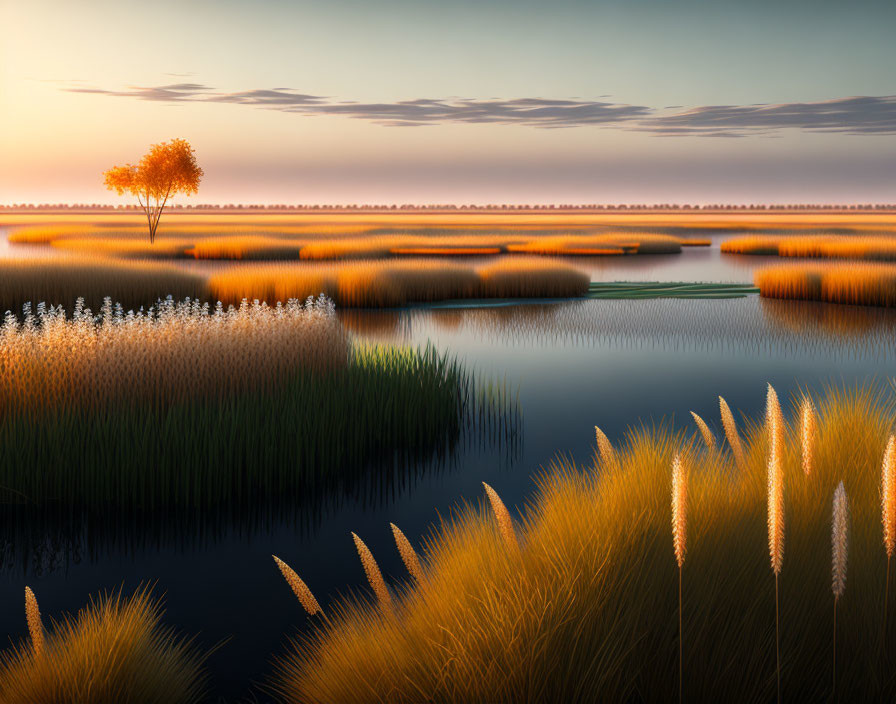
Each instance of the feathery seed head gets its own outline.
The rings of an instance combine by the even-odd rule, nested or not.
[[[618,470],[619,466],[617,457],[614,449],[611,443],[603,431],[597,426],[595,426],[596,441],[602,463],[613,470]]]
[[[815,444],[816,440],[816,421],[814,405],[811,399],[807,397],[802,400],[800,410],[800,428],[803,472],[806,476],[810,475],[812,470]]]
[[[699,415],[692,411],[690,412],[695,422],[699,429],[705,443],[708,449],[713,449],[715,446],[715,437],[705,422]]]
[[[318,613],[322,613],[322,609],[310,590],[304,582],[288,565],[275,555],[271,555],[281,572],[283,576],[306,611],[310,615],[314,615]]]
[[[676,559],[679,569],[683,566],[687,549],[687,508],[688,500],[687,475],[679,454],[675,453],[672,464],[672,494],[671,496],[673,545]]]
[[[37,600],[32,590],[26,586],[25,591],[25,601],[26,621],[33,648],[36,654],[42,654],[44,651],[44,637],[43,626]]]
[[[736,464],[740,468],[745,467],[745,458],[742,445],[733,415],[727,403],[723,397],[719,396],[720,412],[722,422],[728,442],[734,456]]]
[[[768,537],[771,566],[776,576],[780,573],[783,561],[785,529],[784,520],[784,484],[781,460],[773,442],[769,452],[768,463],[768,485],[767,490],[768,512]]]
[[[896,435],[890,435],[882,462],[881,495],[883,531],[884,544],[888,558],[892,557],[896,546]]]
[[[506,507],[498,495],[491,486],[484,482],[482,483],[485,489],[498,525],[500,532],[505,542],[510,549],[518,549],[518,543],[510,514]]]
[[[834,493],[832,513],[832,590],[836,598],[841,597],[845,589],[848,549],[848,524],[849,520],[848,513],[848,501],[842,480],[838,485]]]
[[[353,532],[351,533],[363,567],[369,583],[381,605],[385,607],[391,605],[391,596],[377,564],[371,552],[364,542]]]
[[[417,554],[410,542],[404,534],[394,523],[390,523],[395,541],[402,560],[412,577],[418,582],[423,581],[423,571]]]

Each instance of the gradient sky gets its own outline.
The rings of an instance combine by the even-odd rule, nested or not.
[[[190,140],[207,175],[194,202],[329,203],[396,202],[896,202],[896,1],[634,0],[607,1],[453,0],[202,1],[0,0],[0,202],[122,202],[102,186],[101,172],[113,164],[137,160],[149,144],[177,136]]]

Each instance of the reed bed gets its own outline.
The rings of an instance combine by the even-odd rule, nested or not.
[[[163,625],[161,607],[146,588],[127,598],[117,592],[92,601],[75,616],[66,616],[49,628],[43,650],[36,649],[28,642],[14,645],[0,654],[0,703],[9,704],[53,704],[73,702],[80,704],[107,704],[111,702],[132,702],[142,704],[188,704],[204,700],[206,681],[204,666],[207,655]]]
[[[720,245],[720,250],[724,253],[809,258],[824,258],[892,261],[896,260],[896,236],[873,235],[853,235],[813,235],[789,236],[748,235],[727,240]]]
[[[126,308],[150,307],[155,302],[170,295],[177,299],[202,298],[205,294],[205,277],[174,266],[148,262],[128,262],[100,256],[80,257],[21,259],[0,259],[0,312],[11,311],[19,313],[27,303],[42,301],[48,306],[62,306],[71,311],[80,297],[86,306],[98,310],[108,296]]]
[[[390,262],[356,262],[339,265],[275,264],[236,267],[212,274],[208,281],[208,289],[213,298],[229,303],[246,298],[273,302],[325,293],[341,307],[390,307],[451,299],[520,297],[571,297],[583,295],[588,289],[589,276],[573,267],[532,259],[520,259],[476,267],[454,264],[447,265],[424,261]]]
[[[896,266],[885,264],[818,264],[777,265],[760,269],[754,273],[754,280],[762,297],[821,301],[840,304],[891,307],[896,306]]]
[[[679,686],[678,567],[670,542],[669,469],[677,452],[688,469],[687,562],[683,596],[683,700],[767,702],[776,697],[775,608],[766,532],[769,437],[763,421],[744,423],[744,464],[739,469],[729,452],[705,453],[694,446],[692,437],[664,426],[632,429],[616,449],[619,466],[579,467],[559,458],[538,479],[538,493],[516,521],[520,550],[509,550],[488,505],[467,508],[452,520],[440,523],[424,547],[425,581],[405,586],[388,617],[364,600],[339,601],[281,658],[274,688],[286,701],[318,702],[489,701],[591,701],[597,692],[603,701],[668,702]],[[849,587],[838,596],[837,689],[858,701],[892,700],[896,693],[892,664],[881,656],[881,615],[884,602],[886,552],[881,540],[879,477],[882,458],[896,410],[878,390],[864,388],[832,389],[814,400],[818,431],[812,475],[804,475],[799,440],[798,397],[785,404],[779,467],[786,488],[787,564],[780,577],[781,683],[783,701],[823,701],[832,697],[831,609],[832,605],[831,498],[841,480],[850,499]]]
[[[37,507],[61,505],[89,510],[190,510],[286,501],[326,481],[350,485],[387,460],[415,461],[449,452],[478,409],[472,379],[457,362],[430,349],[418,350],[350,344],[327,299],[271,307],[258,303],[211,310],[196,303],[166,303],[144,314],[127,314],[108,303],[97,317],[80,307],[70,319],[61,310],[42,308],[21,322],[9,315],[0,331],[0,490],[4,500]]]

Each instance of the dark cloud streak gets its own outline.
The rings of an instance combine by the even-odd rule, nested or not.
[[[498,99],[420,99],[383,103],[336,101],[326,97],[300,93],[288,88],[259,89],[227,93],[199,83],[177,83],[150,87],[132,86],[122,90],[76,87],[63,88],[69,92],[103,95],[167,103],[196,102],[245,105],[312,116],[333,115],[364,120],[387,126],[418,126],[454,123],[494,124],[514,124],[539,128],[565,128],[600,125],[664,136],[706,136],[734,138],[756,135],[771,136],[784,129],[857,135],[896,135],[896,96],[851,97],[819,102],[704,106],[669,114],[670,107],[662,111],[645,106],[576,99],[563,100],[538,98]]]

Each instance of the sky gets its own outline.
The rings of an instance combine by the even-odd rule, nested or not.
[[[102,172],[113,165],[137,161],[151,144],[177,137],[190,141],[206,174],[194,203],[681,203],[896,202],[896,1],[863,0],[847,3],[822,0],[618,0],[326,0],[190,0],[143,2],[95,0],[0,0],[0,202],[123,202],[103,187]]]

